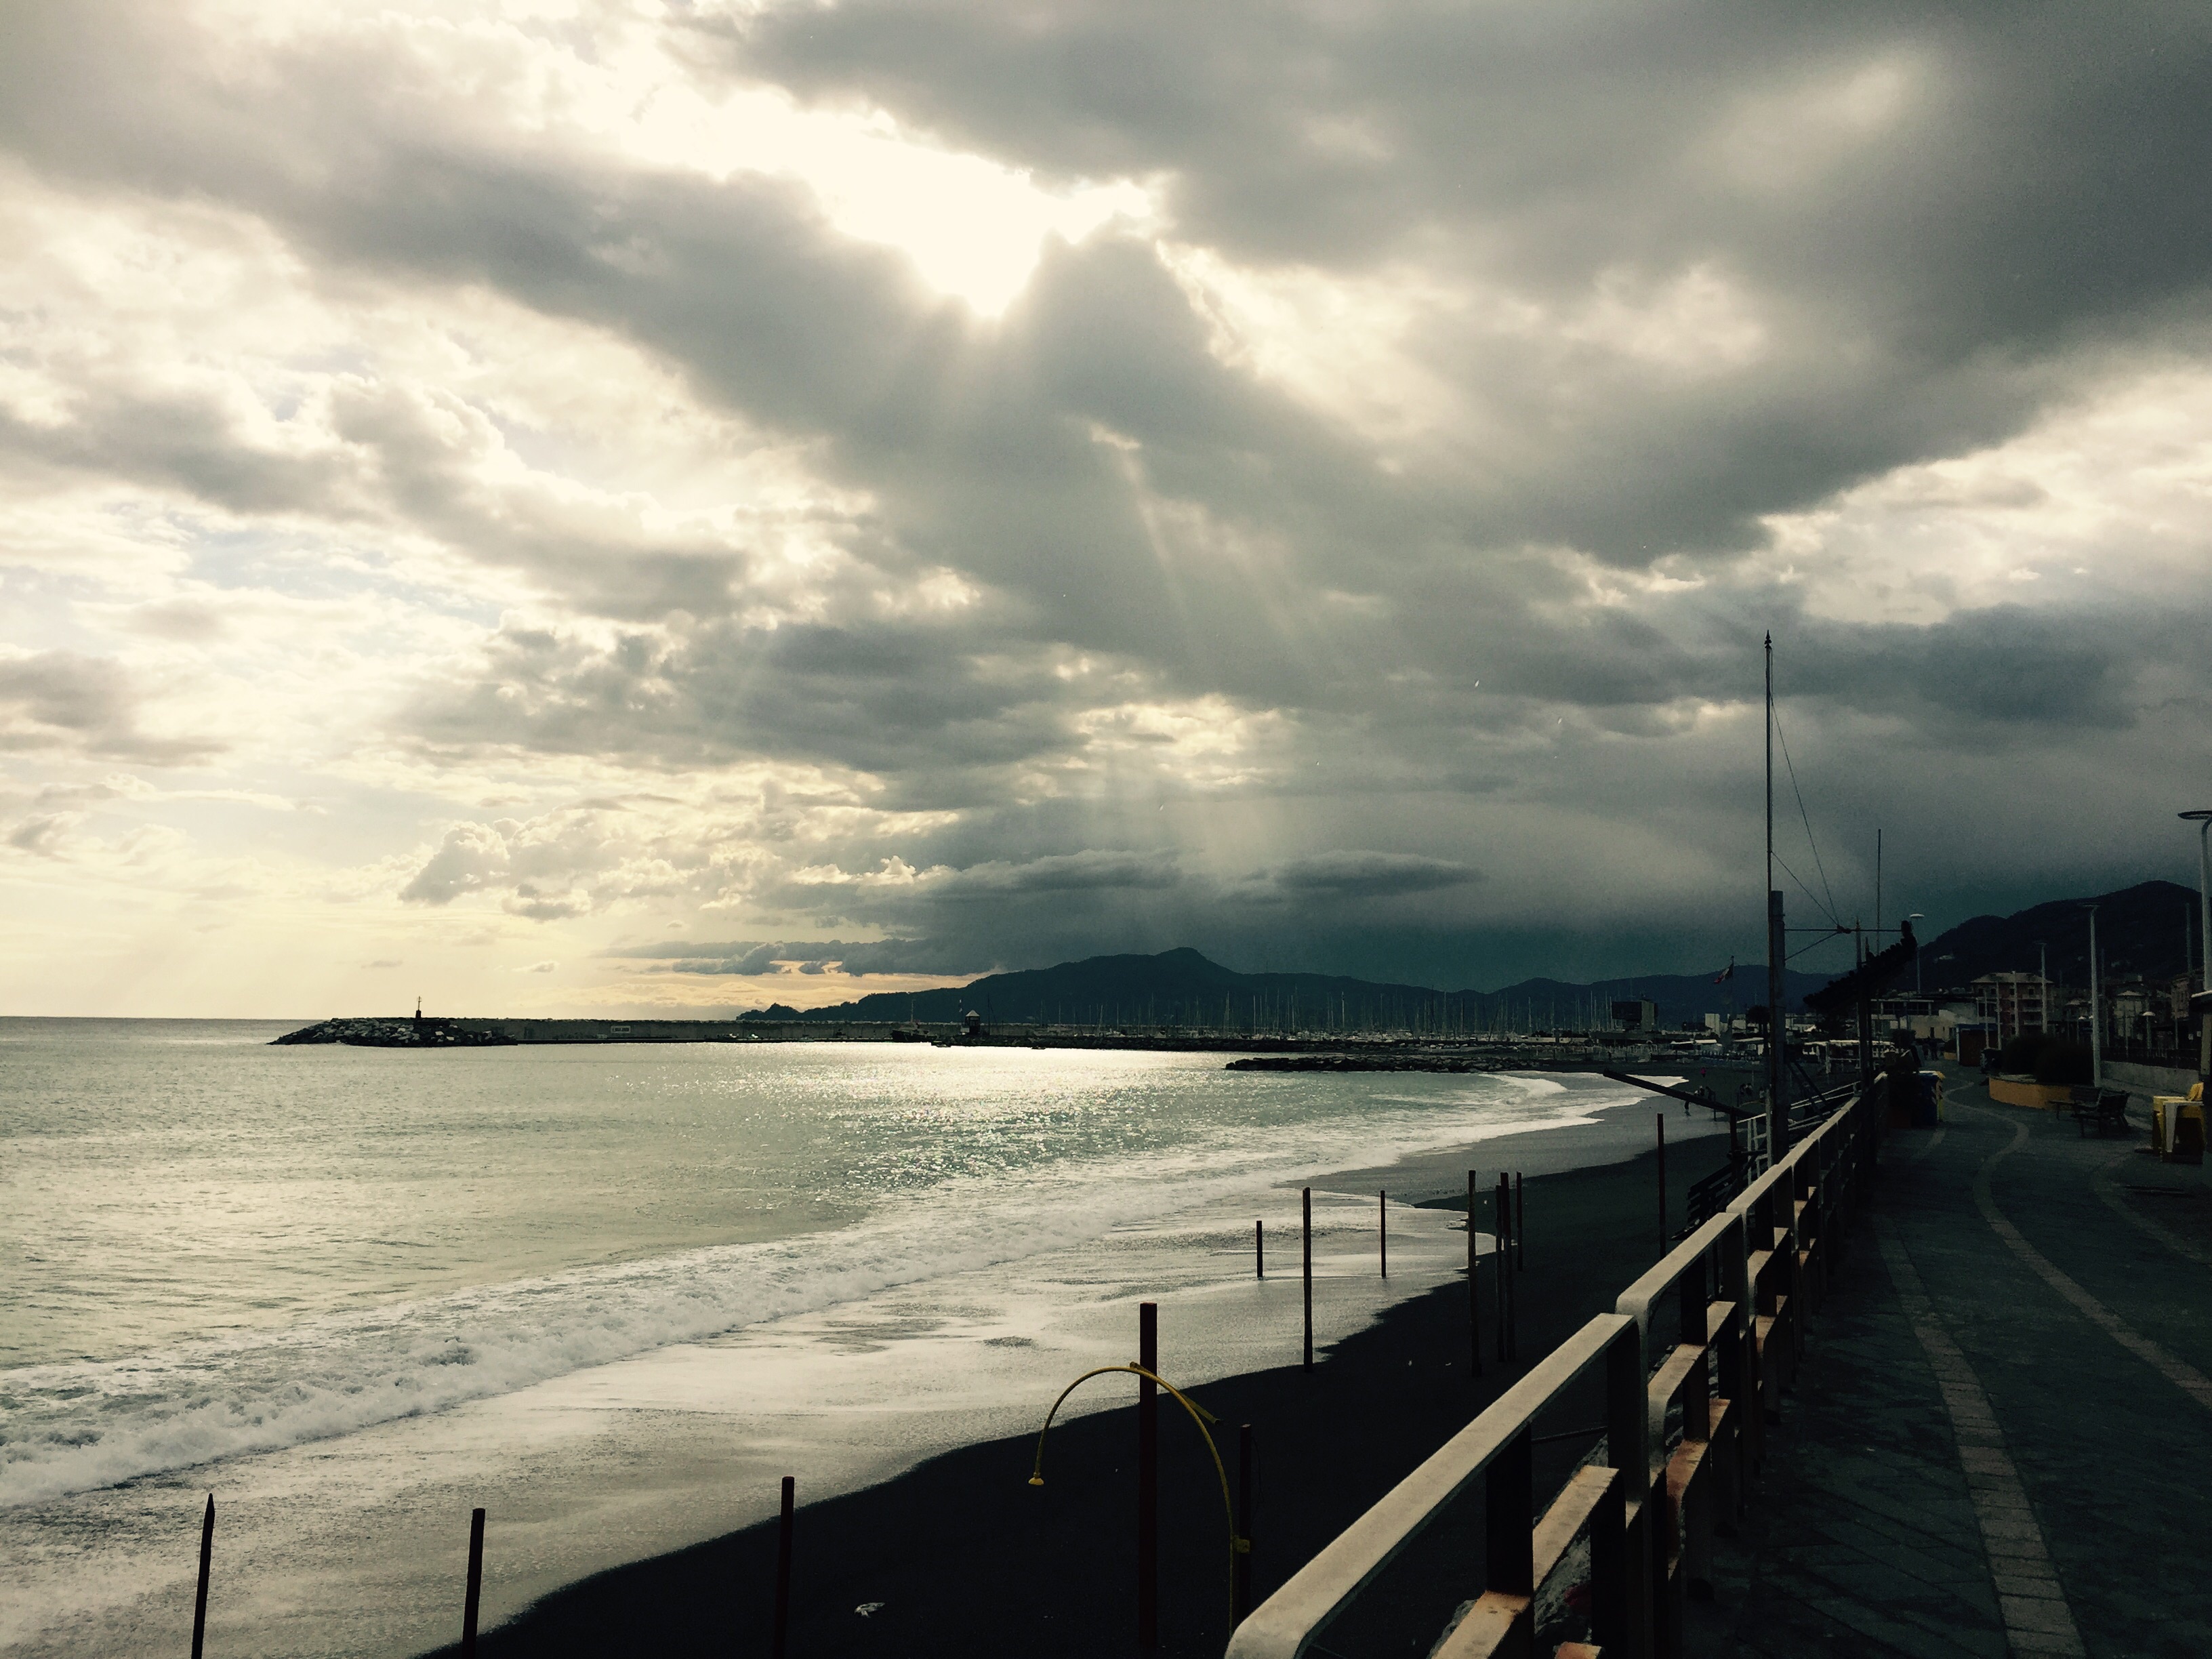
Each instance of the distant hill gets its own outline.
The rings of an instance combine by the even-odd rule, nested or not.
[[[2041,941],[2048,946],[2048,972],[2057,982],[2085,987],[2088,981],[2088,917],[2081,906],[2095,902],[2098,943],[2107,975],[2167,979],[2182,973],[2195,954],[2191,942],[2197,927],[2198,895],[2175,883],[2156,879],[2101,896],[2051,901],[2005,917],[1978,915],[1923,944],[1923,982],[1929,988],[1965,986],[1982,975],[2006,971],[2039,971]]]
[[[1707,1012],[1741,1011],[1765,1000],[1764,967],[1740,966],[1733,982],[1716,985],[1716,974],[1644,976],[1579,985],[1539,978],[1492,992],[1452,991],[1316,974],[1237,972],[1187,947],[1153,955],[1103,956],[1044,969],[989,975],[963,988],[871,994],[851,1002],[803,1012],[779,1006],[746,1017],[764,1019],[950,1022],[972,1010],[999,1024],[1175,1024],[1266,1029],[1294,1026],[1362,1029],[1523,1029],[1606,1023],[1613,999],[1650,998],[1667,1026],[1697,1021]],[[1787,1000],[1792,1007],[1829,976],[1790,972]]]

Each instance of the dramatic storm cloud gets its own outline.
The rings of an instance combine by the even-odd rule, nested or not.
[[[1690,968],[1760,949],[1760,638],[1777,638],[1788,894],[1797,914],[1871,919],[1875,829],[1885,831],[1888,905],[1933,919],[2190,870],[2173,810],[2211,804],[2212,17],[2198,6],[1303,5],[384,3],[0,6],[0,878],[9,883],[8,1006],[27,1012],[331,1013],[429,997],[458,1012],[817,1002],[1096,952],[1194,945],[1243,968],[1312,968],[1449,984]]]

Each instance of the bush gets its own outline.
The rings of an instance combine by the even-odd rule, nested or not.
[[[2059,1039],[2044,1032],[2021,1032],[2005,1043],[1999,1056],[1998,1068],[2001,1073],[2011,1075],[2036,1076],[2043,1052],[2059,1042]]]
[[[2088,1046],[2053,1039],[2044,1047],[2035,1060],[2034,1075],[2038,1084],[2055,1085],[2088,1085],[2093,1080],[2093,1054]]]
[[[2032,1077],[2038,1084],[2054,1085],[2087,1085],[2092,1081],[2093,1060],[2090,1048],[2046,1032],[2023,1032],[2004,1044],[1999,1058],[1999,1071],[2005,1074]]]

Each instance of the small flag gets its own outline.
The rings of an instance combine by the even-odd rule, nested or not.
[[[1735,966],[1732,956],[1729,965],[1721,975],[1716,976],[1713,983],[1719,984],[1732,980],[1735,970]]]

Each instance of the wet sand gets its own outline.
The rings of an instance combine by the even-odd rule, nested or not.
[[[1036,1443],[1025,1434],[949,1452],[873,1488],[810,1504],[799,1468],[791,1655],[1126,1655],[1134,1650],[1134,1410],[1124,1407],[1053,1429],[1042,1489],[1027,1485]],[[1464,1280],[1397,1306],[1302,1370],[1297,1364],[1218,1380],[1193,1392],[1223,1423],[1218,1434],[1234,1486],[1236,1425],[1251,1423],[1255,1435],[1255,1593],[1261,1599],[1452,1434],[1526,1366],[1613,1299],[1660,1251],[1656,1169],[1651,1154],[1528,1180],[1528,1270],[1518,1278],[1520,1362],[1471,1376]],[[480,1641],[488,1659],[769,1651],[777,1527],[772,1522],[600,1574],[550,1595]],[[1160,1413],[1161,1653],[1218,1656],[1229,1635],[1229,1531],[1215,1470],[1196,1431],[1171,1401]],[[1458,1598],[1447,1561],[1395,1614],[1401,1628],[1364,1632],[1362,1653],[1423,1655]],[[1726,1136],[1709,1133],[1668,1149],[1668,1187],[1677,1226],[1684,1189],[1725,1158]],[[1486,1143],[1487,1170],[1538,1167],[1540,1134]],[[1440,1533],[1430,1546],[1462,1562],[1480,1559],[1470,1540]],[[1175,1378],[1176,1333],[1170,1321],[1160,1333],[1162,1373]],[[1549,1479],[1560,1478],[1576,1454],[1571,1442],[1548,1450]],[[1086,1385],[1134,1391],[1124,1377]],[[1486,1266],[1486,1310],[1495,1291]]]
[[[1724,1146],[1729,1125],[1716,1113],[1654,1094],[1595,1111],[1591,1122],[1532,1130],[1401,1158],[1391,1164],[1341,1171],[1316,1179],[1315,1186],[1340,1193],[1370,1194],[1385,1189],[1395,1199],[1418,1204],[1456,1198],[1463,1204],[1467,1170],[1475,1168],[1486,1182],[1493,1182],[1499,1169],[1511,1170],[1531,1180],[1653,1155],[1659,1137],[1656,1120],[1664,1118],[1669,1184],[1676,1200],[1689,1176],[1677,1175],[1683,1158],[1712,1157],[1710,1146],[1686,1152],[1684,1144],[1718,1137]],[[1644,1071],[1656,1080],[1680,1074],[1650,1066]],[[1713,1166],[1701,1162],[1696,1174]],[[1694,1070],[1687,1080],[1702,1080]]]

